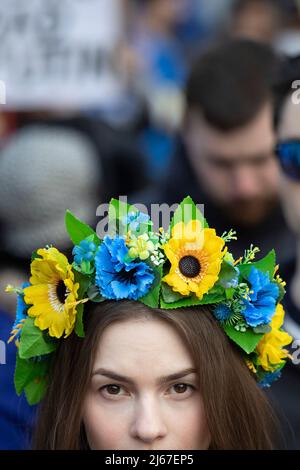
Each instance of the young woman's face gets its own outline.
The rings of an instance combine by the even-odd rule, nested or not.
[[[83,419],[89,444],[92,449],[127,450],[183,450],[208,449],[210,442],[210,435],[206,421],[206,417],[194,363],[185,345],[175,330],[168,324],[160,320],[141,319],[115,323],[106,328],[99,343],[89,390],[85,399]]]

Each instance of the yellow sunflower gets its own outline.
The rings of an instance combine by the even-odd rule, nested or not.
[[[185,296],[194,293],[200,299],[213,287],[217,280],[221,267],[222,259],[227,249],[223,250],[225,243],[223,239],[217,236],[214,229],[204,228],[199,220],[192,220],[185,225],[182,221],[178,223],[173,227],[170,240],[164,246],[164,251],[171,264],[171,268],[169,272],[163,279],[175,291]]]
[[[280,330],[284,320],[284,310],[282,305],[278,304],[274,315],[271,322],[271,331],[264,336],[257,346],[256,350],[259,355],[259,364],[267,371],[274,371],[278,366],[284,362],[283,360],[290,356],[286,349],[281,349],[285,346],[289,345],[292,341],[292,337],[286,332]]]
[[[72,331],[75,324],[79,283],[74,283],[74,274],[67,258],[54,247],[44,249],[39,249],[37,252],[39,258],[34,259],[31,264],[31,276],[30,280],[31,286],[24,288],[24,300],[26,304],[32,305],[28,310],[28,315],[35,318],[35,325],[42,330],[49,329],[50,336],[60,338],[64,333],[66,338]]]

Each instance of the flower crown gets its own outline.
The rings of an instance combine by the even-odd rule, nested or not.
[[[240,259],[235,260],[225,245],[236,238],[234,231],[225,232],[221,237],[217,236],[215,230],[209,227],[204,217],[189,196],[182,201],[175,212],[168,230],[159,229],[156,234],[149,216],[119,200],[111,199],[108,220],[115,228],[113,235],[107,235],[101,240],[91,228],[76,218],[69,210],[66,214],[66,228],[74,245],[72,263],[53,246],[39,249],[32,254],[30,282],[25,284],[19,289],[8,286],[5,291],[18,293],[16,318],[9,341],[15,340],[18,349],[15,373],[15,385],[18,395],[24,390],[29,404],[35,404],[42,399],[47,388],[50,365],[59,342],[74,332],[80,337],[84,337],[84,303],[89,302],[101,302],[107,299],[117,300],[130,299],[142,302],[152,308],[174,309],[188,306],[209,305],[220,326],[231,340],[238,345],[247,364],[261,386],[268,386],[277,378],[289,355],[285,347],[293,340],[283,329],[284,311],[280,302],[285,294],[284,283],[277,273],[274,250],[260,261],[254,261],[255,255],[259,250],[251,246]]]

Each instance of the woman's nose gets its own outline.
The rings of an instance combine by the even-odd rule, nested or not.
[[[134,409],[130,432],[132,437],[143,441],[149,443],[153,442],[166,436],[167,432],[167,428],[163,418],[162,410],[159,401],[152,397],[145,397],[137,401]]]

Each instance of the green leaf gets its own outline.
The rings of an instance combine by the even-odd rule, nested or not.
[[[274,250],[271,250],[264,258],[252,264],[255,266],[255,267],[265,273],[269,272],[271,280],[273,277],[274,272],[276,264],[276,255]]]
[[[92,240],[96,245],[100,245],[100,240],[94,230],[86,224],[77,218],[68,210],[66,211],[65,220],[66,228],[71,240],[75,244],[73,245],[78,245],[81,241],[90,236],[93,236]]]
[[[238,345],[248,354],[252,353],[255,349],[260,340],[263,338],[264,334],[258,334],[254,332],[250,329],[248,329],[244,332],[237,331],[232,325],[224,325],[223,328],[225,332],[229,337],[233,341]]]
[[[272,329],[270,325],[260,325],[253,328],[253,329],[255,333],[262,333],[264,334],[269,333]]]
[[[225,295],[227,300],[232,300],[234,296],[235,290],[234,288],[229,288],[225,290]]]
[[[152,285],[149,292],[142,298],[138,299],[146,305],[151,308],[158,308],[159,306],[159,301],[161,285],[162,270],[162,266],[152,268],[155,275],[155,277]]]
[[[74,281],[75,283],[79,283],[78,295],[78,299],[82,299],[88,290],[89,287],[91,283],[91,278],[87,275],[77,271],[75,272],[74,273]]]
[[[133,232],[137,237],[145,233],[150,234],[148,233],[152,230],[152,226],[153,224],[151,220],[150,219],[148,223],[140,223],[139,226],[138,230],[136,230]]]
[[[205,294],[200,302],[200,304],[206,305],[209,304],[213,304],[218,303],[224,301],[226,297],[224,293],[224,289],[219,286],[216,286],[216,289],[214,288],[213,288],[206,294]],[[217,287],[219,288],[218,290]]]
[[[16,364],[14,377],[14,381],[17,394],[20,395],[24,389],[29,389],[29,396],[26,395],[27,399],[30,404],[34,404],[34,395],[38,395],[38,391],[34,392],[32,389],[35,387],[39,388],[38,381],[44,378],[44,382],[48,374],[51,361],[50,356],[48,360],[35,361],[31,359],[21,359],[18,353],[16,359]]]
[[[178,206],[174,213],[170,226],[170,231],[178,222],[183,222],[186,224],[191,220],[199,220],[203,225],[203,227],[207,228],[208,224],[204,216],[199,210],[190,196],[187,196]]]
[[[75,329],[74,327],[76,335],[83,338],[85,335],[84,331],[83,318],[84,305],[82,303],[76,306],[76,314]]]
[[[265,257],[258,261],[252,263],[246,264],[242,264],[238,266],[240,272],[243,277],[247,279],[251,271],[252,266],[266,274],[267,273],[269,273],[271,281],[273,278],[276,263],[276,259],[275,250],[271,250]]]
[[[83,274],[76,271],[75,274],[75,282],[80,284],[80,286],[78,290],[78,299],[80,300],[84,298],[90,286],[91,282],[91,280],[89,276]],[[84,304],[83,303],[76,305],[76,318],[75,325],[74,330],[75,328],[75,333],[80,337],[85,337],[83,321]]]
[[[221,265],[221,269],[219,274],[219,278],[217,282],[217,284],[223,286],[221,287],[226,288],[227,284],[232,286],[233,282],[238,280],[239,273],[236,267],[232,264],[224,260],[223,261]]]
[[[21,334],[21,338],[19,350],[19,354],[21,359],[28,359],[36,356],[48,354],[54,351],[57,347],[58,342],[52,339],[48,338],[47,334],[42,332],[39,328],[34,325],[34,318],[28,317],[24,323]]]
[[[14,377],[14,382],[17,394],[20,395],[25,386],[32,380],[33,380],[35,372],[34,371],[34,366],[37,364],[32,361],[27,360],[23,359],[20,358],[19,354],[17,354],[16,359],[16,363]]]
[[[171,287],[167,284],[163,282],[162,285],[162,294],[161,298],[160,303],[161,308],[170,309],[184,307],[202,305],[214,304],[220,302],[225,299],[224,289],[220,286],[214,286],[208,293],[204,295],[202,299],[197,298],[195,294],[188,296],[182,296],[180,293],[173,291]]]
[[[160,307],[166,309],[175,309],[184,307],[188,307],[192,306],[201,305],[201,301],[195,296],[191,296],[184,298],[182,295],[181,300],[171,303],[166,303],[161,297],[160,303]]]
[[[162,281],[161,288],[162,300],[166,303],[173,303],[177,301],[182,300],[183,296],[178,292],[173,291],[173,290],[167,283],[163,282]]]
[[[81,265],[76,265],[75,261],[72,266],[73,270],[88,276],[92,275],[95,271],[95,268],[93,267],[91,262],[83,261],[82,261]]]
[[[42,376],[40,377],[38,376],[24,388],[26,398],[30,406],[31,405],[35,405],[40,402],[43,398],[46,392],[49,383],[48,378],[47,376]]]
[[[95,285],[91,285],[88,290],[87,293],[87,295],[91,301],[96,302],[102,302],[106,300],[100,293],[98,287]]]
[[[248,279],[249,275],[250,275],[251,269],[253,265],[252,263],[250,264],[242,264],[238,265],[238,268],[240,272],[241,277],[245,279]]]

